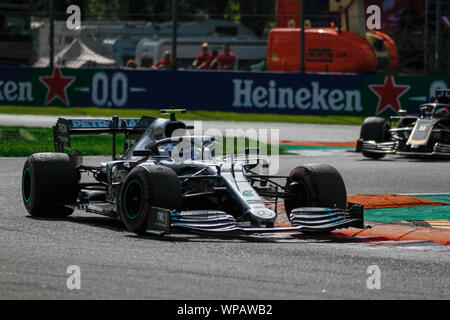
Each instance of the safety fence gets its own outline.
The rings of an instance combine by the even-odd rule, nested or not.
[[[344,66],[336,69],[329,61],[343,55],[349,61],[364,60],[365,56],[350,57],[348,52],[336,52],[336,48],[324,44],[322,39],[317,43],[312,40],[317,34],[310,30],[314,28],[331,28],[337,31],[353,30],[369,42],[374,52],[373,63],[361,67],[363,72],[406,74],[448,74],[450,70],[450,42],[448,18],[450,14],[449,0],[340,0],[180,0],[0,0],[0,65],[32,65],[37,67],[102,68],[113,68],[129,66],[145,69],[151,68],[164,59],[165,53],[171,54],[171,64],[162,66],[175,69],[195,69],[200,66],[193,61],[201,51],[202,43],[208,42],[211,60],[204,69],[221,67],[215,58],[223,51],[226,42],[237,58],[232,69],[244,71],[279,71],[300,72],[302,68],[308,72],[360,72]],[[302,47],[299,35],[291,34],[288,42],[293,46],[288,50],[277,50],[276,41],[271,41],[270,35],[273,28],[294,29],[304,24],[306,36]],[[391,37],[398,50],[398,60],[382,48],[384,39],[372,36],[366,39],[365,32],[369,25]],[[6,39],[13,44],[14,51],[6,48],[1,39]],[[349,42],[356,49],[359,45],[355,42]],[[380,10],[368,9],[374,5]],[[274,37],[279,38],[279,34],[274,33]]]

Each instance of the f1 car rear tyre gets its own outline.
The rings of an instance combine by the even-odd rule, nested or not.
[[[311,165],[299,166],[292,170],[287,181],[287,185],[291,187],[291,197],[284,199],[286,213],[289,218],[292,209],[303,207],[315,207],[338,208],[345,209],[347,205],[347,195],[345,185],[341,175],[334,167],[324,164],[309,164]]]
[[[75,203],[77,192],[79,178],[75,164],[71,159],[68,154],[62,153],[36,153],[28,157],[24,165],[22,177],[22,194],[24,203],[27,210],[31,216],[40,217],[65,217],[73,213],[74,209],[66,207],[64,205]]]
[[[381,142],[389,140],[389,126],[384,118],[378,117],[369,117],[364,120],[360,133],[360,139],[367,141],[371,140],[377,142]],[[367,151],[362,150],[362,154],[366,157],[374,159],[378,159],[383,158],[386,154]]]
[[[171,169],[164,166],[149,164],[143,164],[133,169],[127,176],[123,185],[119,196],[118,207],[120,216],[129,231],[139,234],[145,233],[150,212],[151,207],[158,207],[173,210],[181,210],[182,206],[182,190],[176,173]]]

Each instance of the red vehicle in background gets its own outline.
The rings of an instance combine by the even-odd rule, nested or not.
[[[424,14],[424,0],[364,0],[365,7],[371,5],[375,5],[379,6],[382,12],[381,17],[381,32],[389,34],[398,31],[402,18],[402,13],[406,11],[412,12],[419,16]],[[276,24],[277,28],[299,27],[300,0],[277,0],[276,6],[277,18]],[[329,11],[330,7],[325,1],[313,1],[306,1],[306,14],[310,13],[314,16],[313,27],[323,26],[329,26],[329,22],[333,21],[337,22],[339,15],[334,12],[324,15],[318,12]],[[369,16],[363,11],[366,18]],[[338,1],[342,3],[345,1]]]
[[[382,14],[382,30],[366,30],[366,24],[365,3],[361,1],[341,0],[342,1],[331,0],[328,9],[329,15],[320,15],[308,17],[309,12],[322,12],[327,8],[322,8],[324,2],[318,1],[305,1],[307,4],[305,17],[306,21],[305,25],[309,26],[305,31],[305,70],[311,72],[359,73],[381,71],[392,71],[398,68],[399,62],[399,55],[396,45],[390,36],[385,33],[383,29],[390,30],[395,27],[395,14],[391,15]],[[269,35],[267,59],[269,70],[274,71],[287,71],[295,72],[299,70],[300,64],[300,30],[299,26],[300,8],[300,0],[277,0],[277,28],[270,30]],[[388,2],[396,4],[391,8],[394,13],[402,3],[412,1],[365,1],[371,4],[381,4],[380,8]]]

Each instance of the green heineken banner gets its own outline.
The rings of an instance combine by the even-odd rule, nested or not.
[[[192,110],[204,110],[255,113],[326,115],[346,115],[367,116],[371,115],[390,116],[402,108],[414,113],[420,104],[427,102],[437,88],[450,88],[450,78],[446,76],[404,76],[377,74],[359,75],[319,74],[226,72],[200,71],[164,71],[108,69],[80,69],[12,68],[0,68],[0,105],[85,107],[157,109],[171,107],[184,108]]]

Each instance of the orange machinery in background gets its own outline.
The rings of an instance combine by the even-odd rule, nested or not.
[[[367,31],[365,18],[364,1],[340,0],[330,0],[330,12],[341,12],[341,20],[344,24],[339,28],[331,27],[319,27],[305,29],[305,70],[311,72],[362,73],[380,71],[391,71],[397,69],[399,62],[398,52],[394,42],[387,34],[373,30]],[[299,26],[300,0],[277,0],[277,28],[270,30],[268,42],[267,61],[269,70],[274,71],[298,72],[300,67],[300,32]]]

